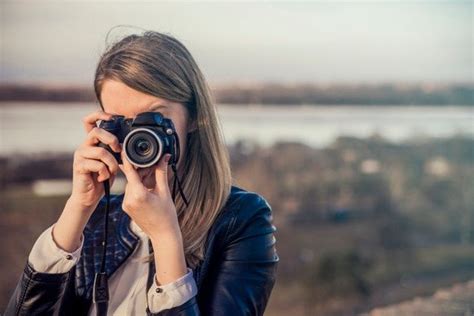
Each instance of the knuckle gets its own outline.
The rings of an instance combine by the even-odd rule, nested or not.
[[[102,164],[100,168],[99,167],[99,172],[104,174],[108,174],[108,170],[106,166]]]
[[[121,206],[121,207],[126,213],[130,212],[128,210],[128,206],[125,201],[124,201]]]
[[[81,147],[79,148],[75,151],[73,157],[74,155],[74,159],[83,159],[84,157],[84,156],[86,149],[85,147]]]
[[[109,144],[113,145],[118,144],[118,140],[116,136],[110,132],[106,131],[105,130],[104,136],[106,136],[109,143]]]
[[[134,195],[134,200],[139,204],[146,202],[147,198],[147,192],[144,190],[138,190]]]
[[[73,164],[73,169],[79,172],[83,172],[85,169],[84,163],[82,161],[78,161]]]
[[[73,158],[73,166],[77,166],[77,165],[81,164],[83,159],[80,153],[81,152],[76,151],[75,153],[74,151]]]
[[[105,148],[101,147],[96,147],[98,148],[97,150],[97,154],[98,158],[104,159],[108,156],[108,152]]]
[[[139,206],[144,204],[145,203],[147,198],[146,193],[147,192],[134,192],[132,196],[128,198],[123,200],[123,205],[124,209],[133,210],[133,209],[137,209],[141,208]]]
[[[115,174],[116,173],[118,172],[118,164],[116,163],[112,163],[111,168],[111,172]]]
[[[134,209],[134,203],[128,199],[126,201],[124,198],[122,205],[123,210],[126,210],[128,212],[133,209]]]
[[[95,127],[91,129],[88,133],[87,139],[89,140],[91,139],[98,138],[97,136],[98,132],[96,131],[96,127]]]

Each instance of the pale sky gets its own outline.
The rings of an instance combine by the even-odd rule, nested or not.
[[[145,1],[1,1],[1,82],[72,83],[91,84],[96,63],[105,43],[105,36],[111,27],[122,23],[175,35],[189,49],[211,83],[223,83],[236,81],[317,82],[473,82],[473,1],[336,1],[276,2],[269,1],[245,2],[203,2],[197,1],[177,2]],[[133,29],[122,28],[114,31],[113,36],[132,33]]]

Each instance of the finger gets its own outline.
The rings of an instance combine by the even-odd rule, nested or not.
[[[99,175],[97,179],[100,183],[101,182],[109,178],[110,174],[106,165],[103,163],[97,160],[89,159],[83,159],[83,160],[79,162],[77,169],[78,173],[88,173],[95,172],[99,174]]]
[[[133,166],[128,160],[125,155],[124,151],[121,152],[121,157],[122,163],[123,165],[121,169],[124,173],[126,177],[128,182],[138,184],[142,184],[140,177],[137,172]]]
[[[155,179],[156,183],[155,190],[156,191],[163,194],[169,192],[168,179],[168,163],[171,157],[171,154],[166,154],[159,162],[155,170]]]
[[[103,120],[109,120],[112,118],[112,114],[107,113],[101,110],[97,111],[89,114],[82,119],[83,125],[87,133],[89,133],[95,126],[96,128],[96,121],[100,119]]]
[[[96,145],[100,142],[110,146],[115,152],[121,152],[121,146],[117,137],[113,134],[109,132],[104,129],[98,127],[94,127],[89,133],[85,141],[85,145],[95,146]]]
[[[118,172],[119,169],[117,160],[115,158],[109,151],[101,147],[90,146],[86,146],[79,149],[79,155],[85,158],[99,160],[105,163],[109,169],[110,173],[114,174]]]
[[[111,188],[115,180],[116,176],[115,174],[112,174],[110,178],[109,177],[110,186]]]

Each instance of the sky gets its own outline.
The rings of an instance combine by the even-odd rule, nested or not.
[[[382,1],[316,1],[296,2],[250,1],[228,2],[190,1],[182,2],[142,1],[64,1],[21,0],[10,1],[0,0],[1,62],[1,83],[58,83],[91,84],[96,64],[106,45],[106,36],[110,29],[109,42],[122,36],[148,29],[173,35],[188,48],[211,84],[243,82],[324,83],[439,82],[473,82],[473,1]],[[119,25],[132,25],[133,27],[113,27]]]

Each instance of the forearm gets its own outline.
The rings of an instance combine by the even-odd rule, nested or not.
[[[53,232],[53,238],[57,245],[62,249],[69,252],[72,252],[80,246],[81,242],[81,236],[90,216],[97,205],[87,208],[82,208],[70,197],[66,203],[64,209],[54,227]]]
[[[181,232],[179,227],[176,223],[173,228],[165,231],[158,232],[150,237],[152,243],[154,254],[156,273],[156,282],[160,285],[166,284],[174,281],[186,274],[187,272],[184,250]]]

